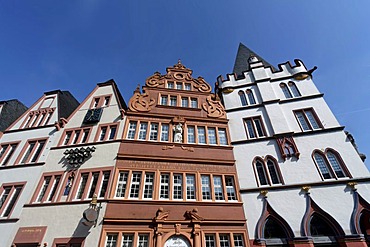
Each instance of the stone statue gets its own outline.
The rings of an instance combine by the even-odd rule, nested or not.
[[[174,133],[175,133],[174,136],[174,142],[177,143],[182,143],[183,139],[182,135],[183,133],[182,125],[183,124],[179,123],[173,127]]]

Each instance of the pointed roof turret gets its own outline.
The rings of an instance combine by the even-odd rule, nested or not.
[[[251,57],[255,57],[260,61],[262,61],[263,65],[266,67],[270,66],[273,70],[277,69],[274,67],[253,51],[244,45],[245,44],[240,43],[234,65],[233,72],[237,74],[237,76],[242,75],[244,71],[246,71],[250,69],[249,64],[249,60]]]

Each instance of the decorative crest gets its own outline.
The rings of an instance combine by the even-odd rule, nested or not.
[[[203,103],[202,108],[207,112],[207,116],[213,118],[225,118],[226,116],[225,110],[220,101],[214,100],[212,99],[212,95],[209,95],[206,99],[207,103]]]
[[[147,112],[151,110],[153,105],[155,104],[155,100],[153,98],[149,98],[149,95],[146,93],[140,94],[140,91],[139,86],[134,92],[134,96],[130,99],[129,104],[129,108],[131,111],[138,112],[136,111],[143,112]]]

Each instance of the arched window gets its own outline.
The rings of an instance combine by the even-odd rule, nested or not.
[[[256,177],[258,181],[257,181],[260,186],[266,185],[281,184],[283,183],[282,180],[276,161],[272,158],[267,158],[264,160],[258,157],[254,162]]]
[[[292,95],[289,90],[286,84],[285,83],[281,83],[280,86],[284,94],[284,95],[287,99],[292,98]]]
[[[246,89],[246,92],[248,96],[249,103],[252,105],[252,104],[256,104],[256,103],[252,90],[248,89],[247,91]]]
[[[311,218],[309,225],[310,233],[310,235],[314,237],[325,236],[336,236],[336,234],[334,230],[326,220],[318,214],[314,213]]]
[[[245,93],[241,90],[238,92],[240,99],[242,107],[243,106],[244,106],[248,105]]]
[[[288,83],[291,93],[292,91],[293,96],[296,97],[300,97],[301,95],[299,91],[294,82],[290,82]]]
[[[370,241],[370,235],[369,237],[370,229],[370,211],[367,210],[363,210],[361,213],[360,220],[359,218],[360,224],[360,229],[362,234],[364,234],[366,240],[369,241]]]
[[[278,223],[273,217],[269,216],[266,221],[264,227],[263,233],[263,237],[266,239],[277,238],[288,238],[283,226]]]
[[[267,179],[265,170],[263,162],[262,162],[259,160],[257,160],[256,163],[256,168],[259,181],[260,185],[267,185],[268,183],[267,184]]]
[[[318,153],[315,153],[314,156],[314,158],[319,169],[324,179],[328,179],[333,177],[332,176],[329,169],[327,162],[325,160],[324,156]]]
[[[270,159],[267,160],[267,165],[271,180],[272,184],[279,184],[280,182],[280,180],[278,174],[276,170],[275,163]]]
[[[329,149],[327,149],[324,153],[320,151],[316,150],[314,151],[313,156],[315,162],[324,180],[325,179],[336,178],[336,179],[346,177],[351,177],[351,176],[346,168],[346,167],[339,155],[336,151]]]
[[[288,157],[294,155],[295,153],[294,149],[292,144],[285,142],[284,145],[284,152]]]

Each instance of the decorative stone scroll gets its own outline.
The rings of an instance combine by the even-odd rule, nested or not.
[[[207,103],[203,103],[202,108],[207,112],[207,116],[213,118],[225,118],[226,116],[225,110],[220,101],[212,99],[212,95],[209,95],[206,99]]]
[[[146,93],[141,94],[140,91],[139,87],[135,90],[134,95],[130,100],[129,103],[129,108],[131,111],[138,112],[147,112],[151,110],[153,105],[155,104],[155,100],[153,98],[149,98],[149,95]]]
[[[164,76],[162,76],[159,72],[155,72],[154,75],[151,76],[146,79],[146,85],[150,87],[158,87],[159,85],[163,85],[164,83],[164,79],[163,81]]]
[[[199,209],[195,208],[191,211],[186,211],[184,215],[185,219],[193,221],[195,220],[196,221],[201,221],[204,219],[198,214],[198,210]]]
[[[198,83],[193,85],[195,86],[194,87],[200,91],[201,92],[211,92],[211,88],[209,84],[205,81],[203,77],[199,76],[195,81]]]

